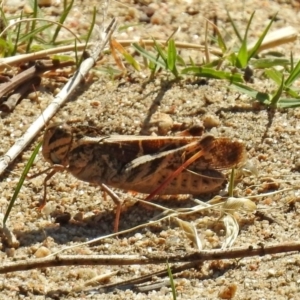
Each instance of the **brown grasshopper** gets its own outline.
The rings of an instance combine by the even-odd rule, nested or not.
[[[235,167],[243,163],[246,157],[246,151],[243,143],[226,138],[215,138],[211,135],[195,136],[156,137],[148,136],[126,136],[121,135],[101,136],[98,128],[80,125],[72,126],[65,123],[50,125],[46,130],[44,135],[42,152],[46,161],[53,165],[53,169],[44,180],[45,191],[43,205],[46,203],[46,185],[48,180],[58,171],[66,170],[79,179],[91,183],[100,185],[107,190],[107,186],[149,194],[158,186],[157,194],[171,195],[176,194],[191,194],[198,195],[217,191],[226,185],[226,177],[219,170]],[[120,204],[117,200],[117,219],[120,213]],[[117,230],[118,220],[115,220],[115,230]],[[116,202],[114,196],[110,194]]]

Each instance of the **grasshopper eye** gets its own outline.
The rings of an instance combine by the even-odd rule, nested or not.
[[[56,164],[67,165],[68,163],[67,158],[70,148],[72,144],[73,137],[71,128],[65,124],[54,124],[46,129],[44,136],[43,147],[42,153],[44,157],[48,162],[52,164]]]

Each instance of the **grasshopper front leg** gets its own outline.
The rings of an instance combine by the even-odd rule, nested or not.
[[[32,179],[46,173],[47,175],[43,181],[44,192],[43,195],[43,199],[38,208],[40,210],[42,210],[45,206],[47,202],[47,184],[50,179],[58,172],[62,172],[65,171],[66,168],[62,165],[52,165],[51,167],[44,170],[40,172],[33,175],[28,176],[28,178]],[[50,171],[49,173],[47,172]]]

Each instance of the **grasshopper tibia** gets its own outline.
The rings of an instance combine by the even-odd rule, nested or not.
[[[114,225],[114,232],[118,232],[119,225],[119,221],[121,212],[121,201],[114,191],[108,187],[104,184],[101,184],[101,189],[109,195],[112,199],[116,205],[116,213]]]

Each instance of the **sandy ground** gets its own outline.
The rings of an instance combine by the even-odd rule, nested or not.
[[[300,137],[300,109],[272,110],[231,89],[227,82],[189,78],[174,82],[172,75],[163,72],[150,81],[148,70],[143,70],[139,75],[130,69],[126,76],[114,80],[97,72],[92,80],[82,85],[55,117],[55,121],[77,120],[82,123],[99,127],[104,134],[137,134],[165,133],[159,122],[149,126],[148,120],[156,116],[168,115],[170,127],[167,134],[171,135],[194,124],[204,123],[211,134],[242,140],[245,144],[249,161],[254,162],[258,170],[258,177],[246,176],[239,182],[236,192],[239,197],[261,194],[289,188],[293,190],[269,196],[253,198],[259,209],[277,222],[259,218],[251,213],[237,215],[241,230],[233,247],[246,247],[262,243],[266,246],[286,242],[297,241],[300,236],[300,224],[298,202],[292,210],[287,202],[299,199]],[[52,253],[70,246],[112,233],[115,213],[115,205],[108,196],[105,200],[99,188],[77,180],[67,173],[58,173],[50,180],[48,192],[48,211],[71,213],[72,219],[66,224],[59,225],[48,215],[38,213],[35,209],[42,196],[43,175],[25,182],[10,216],[10,227],[21,244],[17,249],[9,248],[3,243],[0,254],[1,264]],[[157,1],[148,6],[153,1],[122,1],[125,6],[112,1],[108,10],[107,20],[113,16],[117,16],[120,24],[137,24],[140,20],[147,21],[142,25],[128,28],[116,34],[117,39],[148,38],[167,39],[177,27],[181,25],[181,31],[175,36],[178,41],[204,44],[205,18],[218,17],[218,26],[227,32],[226,39],[233,44],[234,38],[226,13],[226,7],[243,33],[252,11],[256,12],[249,34],[250,41],[255,39],[269,22],[274,13],[279,12],[271,30],[290,25],[299,28],[299,13],[296,6],[297,2],[284,1],[280,4],[272,1]],[[209,261],[175,275],[178,299],[300,299],[299,253],[289,253],[236,260]],[[102,284],[111,284],[153,273],[167,268],[163,265],[104,266],[75,266],[38,269],[0,275],[0,299],[172,299],[170,288],[166,284],[144,293],[127,287],[114,290],[98,290]],[[150,254],[190,253],[195,247],[174,222],[165,221],[113,238],[107,238],[92,246],[82,246],[63,252],[67,254],[145,255]],[[13,113],[0,116],[1,140],[0,152],[3,156],[17,138],[24,132],[51,100],[53,95],[63,84],[45,79],[41,87],[40,104],[27,99],[22,100]],[[198,215],[194,221],[206,249],[220,249],[224,240],[224,227],[218,219],[219,211],[212,211]],[[13,193],[22,171],[36,144],[42,137],[42,133],[36,140],[9,169],[1,178],[0,208],[4,212]],[[146,222],[159,213],[134,204],[121,214],[120,231]],[[88,25],[90,4],[78,2],[69,25],[84,31]],[[262,91],[270,91],[274,86],[258,69],[254,74],[254,85]],[[289,57],[291,49],[298,60],[300,54],[298,41],[273,49]],[[31,172],[35,173],[49,166],[40,153]],[[98,276],[116,272],[103,282],[84,287],[84,283]],[[171,207],[182,207],[194,205],[192,201],[169,201],[162,204]],[[191,50],[181,51],[182,56],[201,60],[202,54]],[[52,6],[44,9],[46,15],[53,18],[61,8]],[[122,191],[116,191],[123,201],[133,196]],[[108,58],[103,60],[103,65],[112,64]],[[151,282],[162,281],[157,277],[153,277]],[[227,289],[237,292],[226,293]]]

